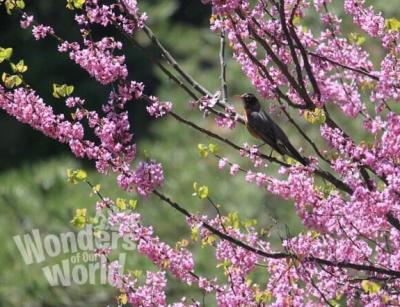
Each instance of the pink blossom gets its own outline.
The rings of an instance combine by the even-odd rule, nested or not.
[[[34,27],[33,25],[32,33],[36,40],[39,40],[44,38],[48,35],[50,34],[54,34],[54,30],[49,26],[39,25],[35,25]],[[24,23],[24,26],[28,24],[26,23]],[[29,16],[28,18],[30,18]]]
[[[145,107],[150,116],[157,118],[165,115],[171,111],[172,109],[172,103],[170,102],[165,102],[161,103],[158,97],[150,96],[149,98],[152,102],[149,106]]]
[[[20,23],[21,28],[26,29],[30,27],[34,19],[33,15],[29,15],[25,13],[24,12],[21,18]]]
[[[65,52],[69,49],[69,57],[78,64],[100,83],[106,85],[119,79],[124,80],[127,78],[128,72],[125,63],[125,57],[114,55],[115,50],[122,49],[122,44],[110,37],[105,37],[96,43],[88,40],[85,41],[85,48],[81,49],[78,43],[71,43],[65,42],[59,46],[59,50]]]
[[[235,175],[239,172],[240,168],[241,167],[237,164],[232,164],[231,168],[230,169],[230,175],[234,176]]]
[[[228,163],[228,159],[226,158],[221,158],[220,160],[219,158],[218,167],[221,170],[225,168],[225,167]]]

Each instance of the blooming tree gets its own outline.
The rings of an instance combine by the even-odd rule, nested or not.
[[[159,267],[157,272],[147,272],[145,284],[139,283],[136,276],[119,272],[119,263],[109,258],[109,249],[101,249],[96,252],[105,257],[110,277],[121,293],[120,302],[138,306],[167,305],[166,288],[167,276],[215,296],[218,306],[257,306],[264,305],[287,306],[336,306],[340,304],[378,306],[400,304],[400,117],[394,110],[400,99],[400,20],[386,19],[372,7],[367,7],[364,0],[339,0],[355,25],[366,35],[378,40],[386,53],[378,68],[372,64],[368,50],[363,47],[364,35],[343,32],[342,21],[329,7],[332,0],[203,0],[211,9],[210,30],[220,36],[221,90],[214,94],[189,75],[146,24],[148,16],[141,11],[136,0],[67,0],[67,8],[74,11],[76,24],[81,34],[81,41],[67,41],[57,34],[57,25],[43,25],[27,7],[23,0],[2,0],[7,13],[19,15],[21,27],[31,32],[35,40],[50,39],[66,59],[78,65],[102,86],[113,85],[108,100],[97,110],[88,109],[83,98],[73,95],[74,87],[66,84],[54,84],[53,96],[64,100],[73,115],[57,114],[38,94],[24,75],[27,67],[23,61],[15,62],[10,47],[0,48],[0,61],[11,64],[3,74],[0,89],[0,107],[11,116],[52,138],[68,145],[74,156],[94,160],[98,172],[107,175],[115,172],[120,189],[146,196],[153,194],[186,220],[193,237],[213,248],[226,278],[201,276],[196,271],[195,258],[185,241],[177,242],[175,248],[161,241],[150,225],[146,226],[132,204],[120,199],[116,201],[104,197],[93,187],[100,198],[95,209],[107,214],[109,226],[117,227],[120,236],[126,236],[138,244],[138,251]],[[214,144],[199,145],[200,155],[215,155],[219,160],[216,171],[227,169],[232,176],[243,173],[244,183],[257,185],[262,193],[268,192],[293,202],[299,217],[308,230],[294,237],[282,238],[281,247],[274,247],[253,223],[242,227],[236,214],[222,215],[205,186],[194,185],[195,195],[207,201],[215,208],[216,214],[212,216],[193,214],[170,198],[162,188],[164,180],[174,180],[173,174],[164,174],[162,164],[150,158],[138,162],[126,106],[136,101],[145,103],[148,114],[154,118],[167,117],[186,127],[207,135],[239,154],[236,162],[221,156]],[[310,150],[302,153],[307,158],[302,161],[263,154],[260,147],[238,144],[202,127],[202,115],[194,123],[173,111],[173,95],[167,103],[146,92],[146,85],[138,80],[132,80],[126,64],[122,42],[108,35],[96,41],[91,34],[94,25],[120,32],[140,50],[141,46],[135,37],[138,31],[149,37],[163,58],[151,58],[164,73],[189,95],[188,101],[204,115],[214,117],[220,128],[236,129],[245,122],[228,99],[225,66],[225,45],[228,40],[234,58],[259,95],[281,110]],[[344,131],[332,114],[335,108],[335,116],[351,119],[362,118],[362,128],[369,136],[368,141],[357,142],[349,131]],[[297,123],[301,118],[318,127],[324,144],[318,143],[304,132]],[[303,18],[316,13],[320,19],[321,30],[318,34],[302,25]],[[261,285],[253,284],[248,276],[261,265],[266,281]],[[69,171],[70,181],[88,181],[83,171]],[[73,221],[78,224],[87,223],[86,211],[80,211]],[[202,305],[183,299],[172,306]],[[244,169],[238,161],[252,161],[251,169]],[[279,166],[279,175],[270,170],[273,165]]]

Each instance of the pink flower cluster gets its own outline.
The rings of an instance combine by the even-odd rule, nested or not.
[[[123,213],[110,214],[109,223],[111,227],[118,227],[120,237],[128,236],[133,241],[138,243],[138,252],[145,255],[155,264],[162,269],[167,269],[179,279],[189,284],[193,282],[194,280],[192,273],[194,269],[194,261],[191,253],[186,248],[175,249],[163,242],[157,237],[153,235],[153,231],[152,227],[147,227],[140,224],[140,215],[136,213]]]
[[[152,193],[154,189],[161,187],[164,181],[164,177],[162,165],[154,161],[149,161],[147,162],[140,162],[136,170],[132,171],[127,170],[121,173],[118,177],[118,182],[121,188],[128,191],[132,191],[136,188],[136,192],[144,196],[148,196]]]
[[[152,101],[150,105],[146,107],[146,109],[150,116],[157,118],[164,116],[172,110],[172,103],[170,102],[160,102],[159,98],[154,96],[151,96],[148,98]]]
[[[53,28],[49,26],[39,25],[35,25],[34,27],[33,25],[32,33],[35,39],[38,40],[45,38],[46,36],[50,34],[54,34],[54,32]],[[23,28],[27,28],[32,22],[33,18],[32,16],[28,16],[21,24],[21,25]]]
[[[155,272],[147,271],[146,276],[146,280],[143,285],[138,285],[138,280],[127,274],[123,274],[121,271],[121,267],[117,261],[112,261],[108,266],[108,278],[114,286],[127,295],[127,301],[133,306],[141,306],[150,307],[155,305],[166,306],[166,297],[165,290],[167,283],[165,272]]]
[[[97,42],[86,40],[84,42],[85,48],[81,49],[78,43],[73,43],[63,42],[59,47],[59,51],[64,52],[69,51],[69,57],[78,64],[100,83],[104,85],[120,80],[125,80],[128,74],[128,71],[125,64],[125,56],[118,56],[114,55],[115,51],[122,48],[122,44],[111,37],[105,37]]]
[[[109,25],[117,25],[128,34],[131,35],[136,31],[143,28],[144,24],[147,19],[146,13],[141,13],[137,5],[137,1],[133,0],[124,0],[119,3],[106,4],[98,0],[87,0],[84,7],[85,11],[85,14],[76,16],[76,20],[80,26],[86,26],[89,24],[99,24],[105,27]]]
[[[26,29],[30,27],[34,19],[35,18],[31,15],[29,15],[25,13],[24,12],[21,18],[20,24],[21,28]]]
[[[212,4],[213,14],[218,15],[228,15],[232,13],[238,8],[241,1],[239,0],[202,0],[202,3],[206,4],[210,3]]]

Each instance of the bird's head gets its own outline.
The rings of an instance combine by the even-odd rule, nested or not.
[[[257,98],[253,94],[249,93],[245,93],[245,94],[240,95],[240,99],[241,98],[244,105],[244,107],[246,111],[254,112],[259,112],[261,108],[261,106]]]

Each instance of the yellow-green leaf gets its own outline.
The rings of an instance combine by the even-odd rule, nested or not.
[[[67,176],[68,182],[70,182],[74,184],[85,181],[87,178],[87,173],[83,170],[79,169],[75,170],[69,169],[67,171]]]
[[[13,53],[13,49],[11,48],[0,48],[0,63],[1,63],[5,60],[9,60],[11,57]]]
[[[202,186],[198,188],[197,194],[200,199],[204,199],[208,197],[209,191],[208,187],[206,186]]]
[[[353,44],[361,45],[365,43],[366,39],[365,37],[358,33],[352,32],[354,33],[350,33],[348,37],[350,43]]]
[[[192,227],[191,230],[191,237],[192,241],[196,241],[198,240],[200,231],[199,232],[199,227],[195,226],[196,227]]]
[[[72,94],[74,90],[74,86],[65,84],[59,85],[61,84],[53,84],[53,91],[52,95],[56,98],[66,97]]]
[[[288,156],[287,158],[286,156],[286,163],[290,165],[295,165],[297,162],[297,160],[293,159],[294,158]]]
[[[229,227],[229,226],[235,229],[239,229],[240,227],[240,221],[238,212],[230,212],[226,218],[224,224],[225,226]]]
[[[134,210],[134,208],[135,210],[137,206],[137,202],[139,201],[132,199],[130,199],[128,203],[129,203],[129,207]]]
[[[127,206],[127,202],[126,199],[121,198],[117,198],[115,203],[117,208],[122,211],[126,210]]]
[[[2,80],[4,84],[7,88],[13,88],[19,86],[22,82],[23,81],[21,77],[17,75],[10,75],[6,73],[3,73],[2,76]]]
[[[24,64],[24,60],[20,60],[17,64],[11,63],[10,64],[11,68],[14,73],[23,73],[27,71],[28,67]]]
[[[23,9],[25,8],[25,4],[24,0],[17,0],[16,3],[16,7],[22,10]]]
[[[118,304],[120,305],[124,305],[128,303],[128,297],[126,293],[121,293],[118,297]]]
[[[248,219],[250,220],[246,220],[242,222],[242,225],[246,228],[251,227],[255,227],[253,226],[257,225],[257,220],[255,219]]]
[[[208,155],[208,147],[206,145],[202,144],[198,144],[198,147],[199,153],[202,158],[206,158]]]
[[[67,4],[66,7],[71,10],[78,9],[82,9],[83,6],[85,2],[85,0],[67,0]]]
[[[192,196],[197,196],[201,199],[204,199],[208,197],[209,190],[207,186],[199,186],[197,182],[194,182],[193,184],[194,194],[193,192]]]
[[[208,245],[212,246],[215,242],[216,241],[216,237],[214,235],[210,235],[208,236],[202,240],[202,247],[204,247]]]
[[[299,15],[295,15],[297,16],[294,16],[293,21],[293,25],[297,26],[300,25],[302,19],[301,18]]]
[[[137,279],[141,277],[143,275],[143,271],[139,270],[134,270],[133,272],[132,270],[132,275]]]
[[[75,214],[75,215],[71,221],[70,222],[77,228],[79,229],[84,228],[87,222],[87,209],[85,208],[81,209],[76,209]]]
[[[12,11],[15,7],[16,5],[14,1],[12,0],[6,0],[5,2],[5,6],[7,14],[11,15]]]
[[[400,31],[400,20],[396,18],[385,19],[385,25],[386,29],[390,30],[391,31]]]
[[[215,144],[210,143],[208,147],[209,152],[210,152],[214,154],[216,154],[218,150],[218,146]]]
[[[324,110],[319,108],[317,108],[312,111],[306,110],[304,113],[304,117],[309,123],[314,124],[321,124],[325,123],[326,119],[326,116]]]
[[[269,303],[272,299],[272,293],[270,291],[266,290],[266,291],[256,293],[255,298],[256,303],[259,304],[263,304]]]
[[[380,285],[374,282],[366,280],[364,280],[361,282],[361,286],[364,291],[371,294],[375,294],[375,293],[379,292],[379,291],[381,287]]]
[[[320,235],[320,233],[318,231],[312,230],[310,234],[311,234],[312,239],[314,239],[314,240],[318,238]]]
[[[93,185],[92,192],[96,194],[100,192],[101,188],[101,185],[100,184],[96,184],[94,187]]]

